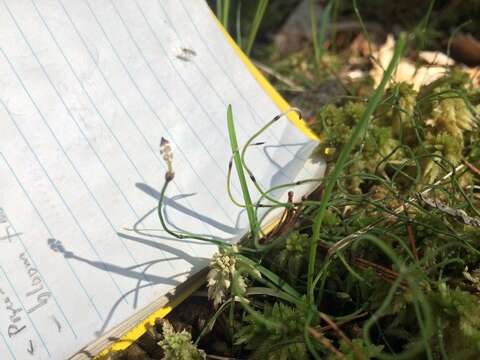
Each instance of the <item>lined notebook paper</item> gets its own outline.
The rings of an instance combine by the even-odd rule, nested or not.
[[[169,187],[164,211],[169,225],[174,229],[215,236],[226,241],[236,241],[247,231],[246,215],[228,199],[226,188],[226,174],[231,153],[226,125],[226,107],[232,103],[240,144],[244,142],[265,123],[282,110],[251,73],[219,28],[205,2],[197,0],[2,0],[0,4],[0,349],[1,359],[65,359],[75,354],[176,287],[207,264],[216,248],[205,243],[173,239],[160,229],[156,208],[166,169],[159,152],[160,139],[164,137],[172,143],[176,178]],[[278,123],[259,138],[266,144],[250,149],[247,160],[264,189],[280,184],[317,176],[320,167],[309,159],[314,144],[287,120]],[[238,183],[234,180],[232,190],[235,198],[242,199]]]

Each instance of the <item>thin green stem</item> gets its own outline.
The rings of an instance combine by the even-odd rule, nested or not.
[[[230,4],[230,0],[220,0],[224,2],[223,3],[221,7],[222,8],[221,19],[222,24],[227,31],[228,31],[229,24]]]
[[[388,66],[384,74],[381,82],[370,99],[362,116],[359,122],[352,132],[349,140],[342,149],[332,173],[327,182],[321,200],[318,211],[314,218],[313,231],[309,252],[309,256],[307,280],[307,300],[309,304],[315,303],[314,298],[314,289],[313,285],[317,250],[323,218],[335,185],[342,172],[350,154],[361,136],[363,135],[369,123],[370,118],[381,99],[385,88],[392,75],[403,52],[406,44],[406,35],[402,33],[399,38],[396,44],[393,57]]]
[[[315,5],[315,0],[309,0],[310,9],[311,35],[313,44],[315,61],[315,65],[317,76],[320,74],[320,65],[321,59],[323,55],[324,49],[324,45],[327,35],[328,27],[330,20],[330,15],[334,1],[335,0],[330,0],[327,4],[322,10],[320,27],[319,31],[317,33],[317,21]]]
[[[250,55],[260,24],[264,16],[266,9],[268,5],[268,0],[258,0],[257,8],[256,9],[254,18],[250,27],[249,32],[247,38],[245,49],[245,54]]]
[[[353,0],[353,5],[354,11],[356,15],[361,27],[366,40],[367,40],[369,51],[369,56],[372,56],[372,50],[371,41],[369,35],[362,18],[357,5],[357,1],[355,0]]]
[[[244,197],[245,206],[250,226],[251,235],[254,240],[258,238],[259,226],[255,214],[255,209],[253,204],[251,198],[244,172],[244,169],[239,152],[239,150],[233,118],[233,114],[231,105],[229,105],[227,112],[227,123],[230,142],[234,162],[236,170],[238,175],[243,197]]]

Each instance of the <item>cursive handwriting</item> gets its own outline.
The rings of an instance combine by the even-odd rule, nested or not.
[[[22,313],[23,309],[20,307],[15,306],[13,302],[9,296],[5,292],[1,287],[0,290],[0,302],[6,310],[8,314],[9,322],[7,329],[8,336],[11,338],[21,333],[25,330],[27,326],[24,321],[22,317]]]
[[[14,231],[14,230],[9,222],[8,218],[5,211],[1,206],[0,209],[0,241],[5,241],[12,242],[13,239],[20,236],[21,234]]]
[[[26,310],[29,314],[34,312],[39,309],[43,306],[47,304],[51,294],[44,285],[43,281],[39,272],[35,267],[33,267],[30,260],[25,252],[22,252],[19,257],[25,269],[30,280],[31,289],[26,294],[27,299],[34,298],[34,305]]]

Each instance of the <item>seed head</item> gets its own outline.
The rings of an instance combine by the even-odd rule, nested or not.
[[[219,306],[231,291],[232,284],[235,280],[236,289],[241,293],[239,295],[243,294],[247,289],[245,279],[238,271],[239,266],[245,267],[240,263],[234,254],[238,251],[236,247],[234,247],[230,250],[220,249],[219,253],[214,255],[210,263],[210,270],[207,276],[208,297],[213,301],[215,307]],[[251,272],[257,271],[252,269],[247,269]],[[255,276],[260,277],[258,271]]]
[[[165,175],[166,181],[170,181],[173,180],[174,176],[173,165],[173,154],[171,146],[169,141],[163,137],[161,138],[160,147],[160,153],[163,157],[163,160],[166,162],[167,166],[167,171]]]

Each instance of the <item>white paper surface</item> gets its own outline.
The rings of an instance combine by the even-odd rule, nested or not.
[[[263,91],[227,42],[215,23],[206,4],[199,0],[0,0],[0,349],[1,359],[65,359],[178,284],[206,264],[215,249],[203,243],[174,240],[161,231],[156,212],[158,195],[164,179],[165,166],[158,151],[162,135],[172,143],[176,176],[168,191],[166,213],[171,227],[231,239],[245,232],[246,223],[241,211],[229,201],[226,191],[226,175],[230,152],[226,127],[226,107],[232,103],[240,144],[280,111]],[[303,165],[312,146],[301,133],[286,121],[281,121],[259,138],[267,145],[250,150],[248,159],[257,179],[265,188],[310,175]],[[234,194],[241,200],[239,188],[235,183]],[[126,230],[137,226],[138,232]]]

